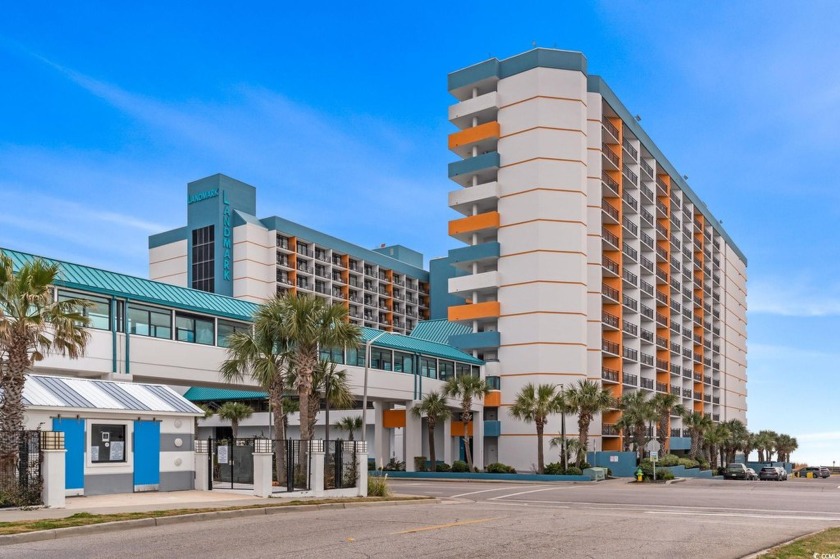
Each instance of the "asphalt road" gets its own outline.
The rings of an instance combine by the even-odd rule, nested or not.
[[[433,503],[291,513],[148,528],[1,547],[0,558],[161,558],[273,558],[283,556],[328,558],[361,557],[595,557],[730,558],[741,557],[783,541],[830,526],[840,526],[840,490],[837,479],[820,480],[792,480],[787,482],[693,481],[669,485],[629,484],[620,479],[596,484],[544,484],[441,482],[394,480],[390,486],[399,493],[432,495],[446,499],[437,505]]]

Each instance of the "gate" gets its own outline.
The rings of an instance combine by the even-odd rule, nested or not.
[[[41,445],[41,431],[16,431],[0,433],[0,496],[0,507],[19,506],[29,506],[41,504],[41,492],[42,488],[41,465],[42,460]]]
[[[288,492],[299,490],[306,490],[310,489],[309,476],[309,455],[305,452],[306,447],[301,440],[296,440],[288,439],[282,442],[286,447],[286,465],[285,480],[280,480],[280,485],[284,485]]]
[[[356,453],[357,443],[354,441],[349,441],[335,440],[337,441],[326,441],[325,467],[324,471],[325,475],[324,485],[325,489],[330,489],[349,488],[356,487],[358,479]]]
[[[238,438],[218,440],[209,439],[209,457],[212,474],[212,487],[222,489],[237,489],[248,490],[253,489],[254,476],[253,463],[254,439],[246,439]]]

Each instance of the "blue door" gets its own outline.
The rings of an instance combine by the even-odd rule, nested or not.
[[[64,433],[66,453],[65,458],[65,489],[78,493],[84,492],[84,462],[85,440],[85,420],[81,419],[59,418],[53,418],[53,430]]]
[[[158,490],[160,482],[160,423],[155,421],[134,421],[134,428],[133,446],[134,458],[134,491],[143,491]]]

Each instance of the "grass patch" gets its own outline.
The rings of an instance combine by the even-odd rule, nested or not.
[[[771,549],[768,553],[762,556],[762,559],[786,559],[819,557],[823,555],[827,557],[831,555],[840,556],[840,528],[830,528],[830,529],[808,536],[791,543]]]
[[[108,514],[93,514],[85,512],[80,512],[64,518],[7,522],[0,522],[0,535],[7,535],[46,530],[74,527],[130,520],[178,516],[200,513],[239,510],[271,508],[289,506],[309,505],[313,506],[322,504],[345,503],[428,500],[430,497],[396,497],[392,498],[372,497],[358,497],[354,498],[298,500],[242,506],[237,506],[213,508],[192,508]]]

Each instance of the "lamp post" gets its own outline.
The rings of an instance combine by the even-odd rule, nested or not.
[[[363,391],[362,430],[362,442],[366,442],[366,438],[367,422],[366,424],[368,393],[368,375],[370,359],[371,347],[373,343],[387,332],[383,331],[365,343],[365,363],[364,374]]]

